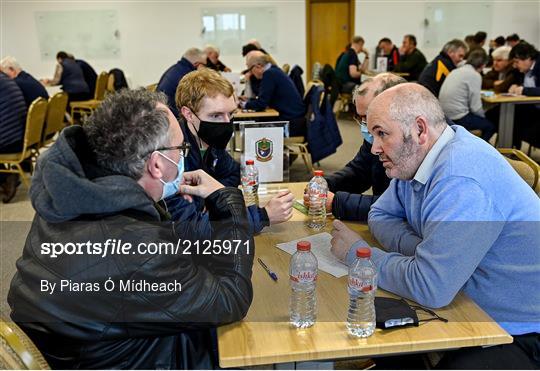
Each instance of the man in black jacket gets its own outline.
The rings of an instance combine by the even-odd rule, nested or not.
[[[454,39],[445,44],[438,56],[427,65],[419,76],[418,83],[426,87],[437,97],[438,97],[441,87],[446,77],[453,70],[463,61],[467,50],[467,45],[462,40]]]
[[[353,101],[357,111],[355,118],[363,137],[363,142],[356,156],[342,169],[325,177],[329,187],[329,191],[327,199],[327,212],[331,212],[337,219],[367,221],[367,216],[371,206],[386,189],[391,181],[386,175],[385,170],[377,156],[371,154],[371,145],[373,138],[367,130],[366,115],[369,104],[378,94],[395,85],[406,82],[403,78],[391,73],[382,73],[373,78],[366,79],[364,83],[353,90]],[[362,195],[371,187],[374,195]],[[304,193],[304,203],[309,202],[309,198]]]
[[[53,368],[148,369],[213,368],[211,328],[239,320],[245,316],[252,300],[251,272],[254,246],[248,230],[245,204],[239,189],[225,187],[202,171],[183,172],[183,158],[189,150],[176,119],[167,107],[167,97],[161,93],[124,90],[106,99],[85,125],[66,128],[52,147],[40,157],[29,194],[36,213],[8,295],[12,318],[33,340]],[[188,198],[195,196],[205,198],[206,207],[215,226],[212,240],[192,243],[186,235],[176,235],[174,225],[156,202],[178,191]]]

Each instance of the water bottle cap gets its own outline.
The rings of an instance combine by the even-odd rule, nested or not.
[[[361,247],[363,248],[358,248],[356,251],[356,256],[360,258],[367,258],[371,257],[371,249],[367,247]]]
[[[254,165],[254,160],[246,160],[246,165]]]
[[[315,170],[314,173],[315,176],[322,176],[324,175],[324,171],[322,170]]]
[[[299,241],[297,244],[297,250],[302,251],[310,251],[311,249],[311,243],[308,241]]]

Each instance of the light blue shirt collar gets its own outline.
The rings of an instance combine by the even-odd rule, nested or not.
[[[427,181],[431,175],[436,161],[440,153],[448,142],[454,138],[455,132],[451,127],[447,125],[446,129],[442,133],[428,153],[422,162],[415,175],[413,179],[414,180],[424,185]]]

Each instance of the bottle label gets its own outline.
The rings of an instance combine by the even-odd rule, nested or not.
[[[295,282],[304,283],[309,283],[313,282],[317,280],[317,273],[315,273],[308,271],[301,271],[303,272],[299,272],[295,275],[290,275],[290,279]]]
[[[366,293],[370,292],[373,288],[371,280],[363,280],[353,277],[349,277],[348,283],[350,287],[356,290]]]

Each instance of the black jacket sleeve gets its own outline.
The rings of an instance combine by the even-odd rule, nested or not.
[[[377,200],[379,196],[359,194],[353,194],[345,192],[337,192],[334,197],[332,204],[332,213],[337,219],[367,222],[369,210],[372,204]]]
[[[332,192],[342,191],[352,193],[361,193],[367,190],[373,185],[372,172],[373,160],[379,160],[370,153],[370,147],[364,141],[357,154],[344,168],[325,177],[328,183],[329,189]]]

